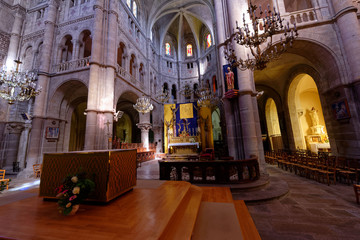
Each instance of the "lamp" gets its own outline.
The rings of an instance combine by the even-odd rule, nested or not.
[[[143,96],[143,97],[137,99],[135,104],[133,106],[138,112],[143,114],[146,113],[147,113],[153,110],[153,106],[150,102],[150,99],[147,97]]]
[[[200,87],[196,92],[199,98],[198,97],[197,104],[198,106],[203,107],[213,108],[217,106],[219,104],[220,100],[216,95],[215,93],[212,93],[210,89],[205,87]]]
[[[269,4],[266,10],[262,13],[261,5],[259,5],[259,14],[256,14],[257,6],[252,4],[251,1],[247,12],[248,12],[251,22],[247,24],[245,17],[245,12],[243,16],[243,27],[239,27],[236,20],[236,31],[223,43],[218,46],[225,46],[224,54],[226,59],[235,66],[240,68],[240,70],[244,70],[248,69],[253,70],[263,70],[270,61],[278,58],[282,53],[286,51],[288,45],[292,46],[293,42],[298,35],[295,22],[293,30],[289,28],[289,23],[283,25],[283,20],[280,15],[275,9],[271,10]],[[232,46],[233,42],[250,49],[252,59],[247,53],[247,59],[243,59],[239,58],[235,55],[235,51]],[[282,30],[284,35],[280,37],[280,42],[279,46],[273,46],[272,39],[273,35],[280,33]],[[260,46],[268,41],[265,51],[262,51]]]
[[[122,117],[124,113],[123,111],[117,111],[116,113],[115,109],[113,110],[114,114],[114,121],[117,122],[118,120],[118,119],[122,118]]]
[[[16,66],[15,72],[14,70],[7,71],[4,67],[0,72],[0,97],[8,101],[9,104],[13,104],[16,101],[24,101],[28,100],[32,97],[38,96],[41,91],[41,86],[36,91],[36,82],[35,84],[37,74],[34,72],[19,72],[19,66],[22,62],[19,60],[15,60]]]
[[[191,97],[193,92],[195,92],[188,86],[190,85],[185,85],[183,89],[180,90],[180,94],[182,94],[185,98],[186,99],[192,98]]]
[[[156,96],[155,95],[155,99],[159,101],[163,104],[169,100],[170,96],[169,91],[168,89],[164,89],[164,87],[162,87],[162,90],[160,94]]]

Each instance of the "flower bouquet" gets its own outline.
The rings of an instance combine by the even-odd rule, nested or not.
[[[84,173],[74,175],[70,175],[65,178],[63,184],[56,189],[57,193],[58,203],[59,209],[61,214],[67,215],[72,214],[76,212],[78,208],[80,203],[87,198],[90,193],[94,190],[95,186],[94,182],[91,180],[86,178],[86,174]]]

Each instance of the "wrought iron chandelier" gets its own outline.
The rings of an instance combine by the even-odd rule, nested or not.
[[[248,69],[253,70],[262,70],[266,67],[267,63],[279,57],[282,53],[286,51],[288,45],[292,46],[293,42],[298,35],[296,27],[296,23],[293,24],[295,28],[289,29],[289,23],[283,24],[284,21],[274,7],[273,12],[270,8],[270,4],[264,12],[263,12],[259,4],[259,13],[257,16],[257,6],[252,4],[251,2],[247,11],[250,17],[251,23],[246,23],[245,12],[243,16],[243,27],[238,27],[238,23],[236,20],[236,30],[225,42],[219,45],[218,47],[225,46],[224,54],[226,59],[235,67],[239,67],[240,70],[244,70]],[[239,58],[235,55],[235,51],[233,47],[234,42],[245,47],[250,49],[252,57],[247,54],[247,59],[243,59]],[[283,36],[280,37],[280,43],[277,45],[273,45],[272,36],[281,32],[283,32]],[[267,42],[267,44],[262,51],[261,46]]]
[[[155,96],[155,99],[159,101],[163,104],[168,101],[170,97],[170,93],[168,89],[164,89],[164,87],[162,87],[162,89],[161,93]]]
[[[26,101],[33,97],[37,96],[41,91],[40,85],[36,90],[36,82],[35,84],[37,74],[34,72],[19,72],[19,66],[22,62],[19,60],[15,60],[16,66],[15,72],[14,70],[7,71],[4,67],[0,72],[0,97],[8,101],[9,104],[13,104],[16,101]]]
[[[146,113],[147,113],[153,110],[153,106],[150,102],[150,98],[144,96],[142,97],[137,99],[136,104],[133,105],[133,106],[138,112],[143,114]]]
[[[217,107],[220,102],[220,100],[218,96],[217,97],[215,93],[212,93],[210,89],[205,87],[202,87],[196,91],[196,93],[198,96],[197,105],[200,107],[204,107],[213,108]]]
[[[180,90],[180,94],[182,94],[186,99],[191,98],[192,95],[194,91],[188,86],[190,85],[185,85],[183,89]]]

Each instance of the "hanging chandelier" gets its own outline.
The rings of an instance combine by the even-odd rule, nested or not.
[[[215,93],[212,93],[210,89],[205,87],[202,87],[196,91],[197,96],[199,97],[197,101],[197,105],[200,107],[204,107],[213,108],[217,107],[220,102],[220,100],[218,96],[217,97]]]
[[[153,106],[150,102],[150,98],[144,96],[142,97],[137,99],[136,104],[133,105],[133,106],[138,112],[143,114],[146,113],[147,113],[153,110]]]
[[[13,104],[16,101],[26,101],[33,97],[37,96],[41,91],[41,86],[36,89],[36,82],[35,84],[37,74],[34,72],[19,72],[19,66],[22,62],[19,60],[15,60],[16,65],[16,69],[14,72],[13,70],[7,71],[4,67],[0,72],[0,97],[8,101],[9,104]]]
[[[285,52],[288,46],[292,46],[293,42],[298,35],[295,22],[294,24],[294,28],[290,29],[288,21],[284,26],[283,21],[284,21],[274,7],[273,12],[270,8],[270,4],[264,12],[259,4],[259,12],[257,15],[257,5],[252,5],[251,1],[247,11],[250,17],[250,23],[247,23],[245,17],[245,12],[243,16],[243,27],[239,27],[236,20],[236,30],[225,42],[219,45],[218,47],[225,46],[224,54],[227,61],[235,67],[239,67],[240,70],[244,70],[248,69],[253,70],[262,70],[266,67],[267,63],[275,59],[279,58],[282,53]],[[244,46],[250,50],[252,56],[251,58],[248,52],[247,59],[243,59],[236,57],[233,45],[235,43]],[[280,37],[280,43],[277,45],[273,45],[272,37],[282,31],[284,35]],[[263,52],[260,47],[267,42],[267,44]]]
[[[191,98],[192,95],[194,91],[188,86],[190,85],[185,85],[183,89],[180,90],[180,94],[182,95],[187,99]]]
[[[159,101],[163,104],[169,100],[170,96],[169,90],[168,89],[164,89],[164,87],[162,87],[162,90],[160,94],[155,96],[155,99]]]

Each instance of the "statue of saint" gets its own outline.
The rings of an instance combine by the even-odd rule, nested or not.
[[[231,69],[230,67],[227,68],[228,72],[224,74],[226,75],[226,78],[228,91],[234,89],[234,74]]]
[[[313,106],[312,109],[310,111],[310,116],[312,124],[312,126],[318,126],[319,124],[318,110],[316,110]]]

